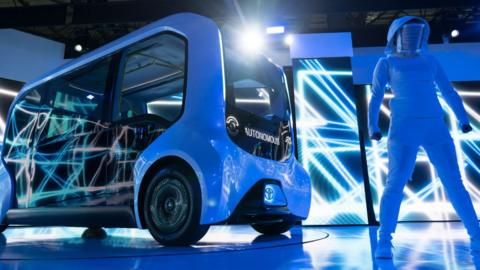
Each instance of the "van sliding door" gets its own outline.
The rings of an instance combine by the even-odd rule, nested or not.
[[[115,150],[114,160],[109,168],[109,190],[106,204],[117,205],[133,204],[134,166],[139,156],[148,146],[180,117],[183,111],[186,73],[186,51],[187,47],[185,39],[176,34],[166,32],[143,40],[126,49],[123,53],[115,97],[117,107],[114,111],[113,123],[115,131],[112,140],[112,146]]]

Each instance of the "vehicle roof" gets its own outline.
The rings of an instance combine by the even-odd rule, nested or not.
[[[162,31],[171,31],[184,36],[180,31],[182,29],[175,29],[169,26],[169,21],[176,20],[187,20],[191,17],[198,17],[199,15],[192,13],[179,13],[164,18],[147,25],[124,36],[98,48],[82,55],[77,58],[72,60],[67,63],[56,68],[25,84],[20,93],[32,88],[53,78],[68,72],[104,56],[108,55],[122,49],[138,41],[153,35]]]
[[[161,19],[151,23],[126,35],[104,45],[64,64],[52,70],[25,84],[22,88],[19,95],[20,96],[26,91],[32,88],[61,75],[69,72],[84,65],[122,49],[136,42],[144,39],[163,31],[171,31],[186,37],[186,35],[181,32],[182,29],[175,28],[178,21],[188,21],[203,16],[192,13],[179,13]],[[263,58],[280,69],[283,69],[274,63],[268,58],[263,55],[257,55],[256,59]],[[233,46],[226,46],[225,50],[233,50],[238,57],[238,51],[233,48]]]

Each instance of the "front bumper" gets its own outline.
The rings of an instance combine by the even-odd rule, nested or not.
[[[243,220],[248,217],[253,218],[279,216],[290,216],[298,220],[307,218],[310,209],[311,197],[311,183],[310,178],[304,169],[294,157],[282,162],[256,157],[231,144],[225,147],[221,144],[214,145],[220,159],[220,172],[213,170],[207,173],[204,169],[203,176],[211,181],[205,181],[205,201],[201,220],[201,224],[215,224]],[[245,208],[245,200],[251,191],[257,189],[258,184],[268,180],[280,186],[286,202],[285,206],[268,205],[251,209],[243,214],[239,214],[240,209]],[[263,200],[263,191],[261,187],[259,198]],[[248,212],[255,212],[250,216]],[[220,180],[215,182],[214,178]]]
[[[230,224],[244,224],[273,223],[286,221],[291,222],[299,221],[303,219],[302,217],[294,215],[288,208],[288,204],[279,181],[271,180],[261,180],[254,185],[242,199],[233,213],[225,223]],[[271,198],[269,188],[273,188],[275,194]]]

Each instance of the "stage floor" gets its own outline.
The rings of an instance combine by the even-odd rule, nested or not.
[[[191,247],[161,247],[152,239],[146,231],[134,230],[107,230],[109,237],[103,240],[85,240],[80,237],[83,229],[67,228],[19,228],[7,230],[0,242],[0,269],[66,269],[70,270],[83,269],[177,269],[342,269],[475,269],[474,260],[470,254],[468,238],[460,223],[416,223],[414,224],[399,224],[395,241],[395,258],[391,260],[373,260],[372,253],[375,243],[376,227],[351,226],[347,227],[296,227],[291,232],[279,237],[269,237],[261,236],[248,226],[213,226],[207,236],[196,245]]]

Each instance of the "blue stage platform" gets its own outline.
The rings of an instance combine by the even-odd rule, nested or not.
[[[114,269],[118,270],[145,269],[329,269],[476,269],[470,252],[467,235],[460,223],[426,223],[400,224],[395,241],[395,258],[391,260],[373,260],[372,253],[376,240],[376,227],[353,226],[349,227],[296,227],[291,232],[279,237],[271,237],[261,236],[247,226],[215,226],[197,245],[190,247],[160,247],[146,231],[134,230],[107,230],[109,236],[103,240],[85,240],[80,237],[83,229],[63,228],[19,228],[6,230],[0,249],[0,269],[66,269],[70,270],[83,269]]]

